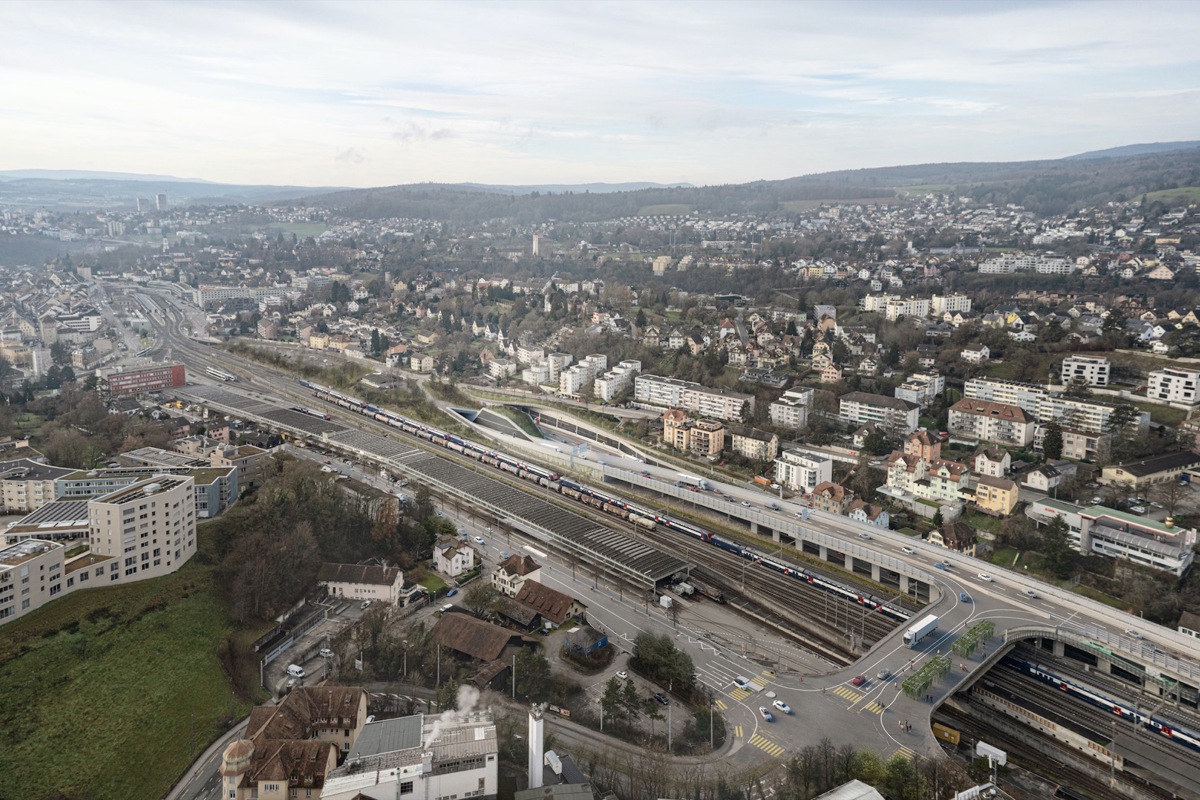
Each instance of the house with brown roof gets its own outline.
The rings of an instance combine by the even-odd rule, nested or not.
[[[890,514],[881,507],[866,503],[864,500],[853,500],[848,506],[846,514],[850,519],[885,529],[890,528]]]
[[[442,615],[431,631],[437,643],[462,656],[486,662],[501,660],[509,649],[537,644],[535,639],[479,619],[467,613],[451,612]]]
[[[537,612],[547,627],[556,627],[575,617],[583,617],[587,607],[574,598],[536,581],[525,581],[515,598],[515,602]]]
[[[492,585],[503,595],[509,597],[516,597],[525,582],[529,580],[540,581],[541,567],[531,556],[514,554],[500,562],[492,576]]]
[[[936,529],[930,531],[926,537],[927,541],[938,546],[971,556],[975,555],[977,539],[975,531],[968,523],[957,520],[952,522],[948,522]]]
[[[318,574],[318,582],[331,596],[357,600],[383,601],[398,605],[404,605],[418,587],[413,586],[406,590],[402,571],[398,568],[373,565],[324,563]]]
[[[813,508],[830,513],[843,515],[854,498],[853,492],[836,483],[826,481],[815,486],[811,494],[811,504]]]
[[[1018,486],[1014,481],[1004,478],[995,478],[985,475],[979,478],[975,491],[974,502],[979,509],[994,516],[1006,516],[1012,513],[1018,503]]]
[[[239,800],[287,800],[292,797],[320,797],[326,776],[337,766],[339,758],[352,747],[366,722],[367,693],[358,687],[317,686],[296,688],[276,706],[259,706],[250,713],[244,738],[235,741],[225,748],[220,769],[223,797]]]

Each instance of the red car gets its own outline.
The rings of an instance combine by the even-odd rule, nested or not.
[[[858,675],[851,680],[852,685],[858,687],[862,686],[866,681],[866,677],[863,675]]]

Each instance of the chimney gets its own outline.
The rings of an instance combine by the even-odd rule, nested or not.
[[[529,714],[528,737],[528,767],[529,779],[528,788],[540,788],[543,784],[544,743],[543,716],[542,707],[535,703],[531,708]]]

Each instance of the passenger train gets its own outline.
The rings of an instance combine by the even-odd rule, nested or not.
[[[912,616],[906,610],[889,605],[887,601],[776,558],[688,523],[652,511],[619,497],[562,476],[557,473],[393,412],[373,405],[339,391],[300,379],[300,384],[320,399],[361,414],[534,483],[629,522],[648,531],[654,531],[660,526],[717,547],[772,570],[863,606],[900,622],[907,621]]]
[[[1005,665],[1053,686],[1070,695],[1113,714],[1157,732],[1174,742],[1195,751],[1200,751],[1200,734],[1161,719],[1130,705],[1127,701],[1115,700],[1095,689],[1073,680],[1060,676],[1039,664],[1027,661],[1009,653],[1000,661]]]

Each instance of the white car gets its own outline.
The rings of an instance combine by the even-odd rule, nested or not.
[[[1024,592],[1025,596],[1031,599],[1039,599],[1040,595],[1035,591],[1031,589],[1026,589]]]
[[[764,705],[763,707],[759,707],[759,711],[761,715],[766,722],[773,722],[774,718],[771,712]]]
[[[1141,634],[1135,630],[1131,629],[1124,631],[1124,634],[1130,638],[1139,640],[1143,638]]]
[[[319,655],[324,658],[330,658],[334,656],[334,654],[332,650],[328,648],[323,648],[319,651]]]
[[[978,574],[978,578],[986,582],[993,582],[993,578],[986,573],[982,572]]]
[[[790,706],[781,700],[777,699],[778,700],[773,701],[773,706],[777,709],[783,713],[788,715],[792,714],[792,710]]]
[[[902,552],[908,555],[913,555],[917,553],[914,547],[907,546],[902,547]]]
[[[623,670],[616,672],[616,677],[623,680],[628,678],[628,673]]]
[[[858,538],[865,540],[871,540],[871,535],[867,533],[863,532],[858,534]]]
[[[485,545],[485,540],[480,536],[473,536],[473,541],[480,545]]]
[[[747,507],[751,507],[752,504],[748,501],[741,501],[741,505]]]

